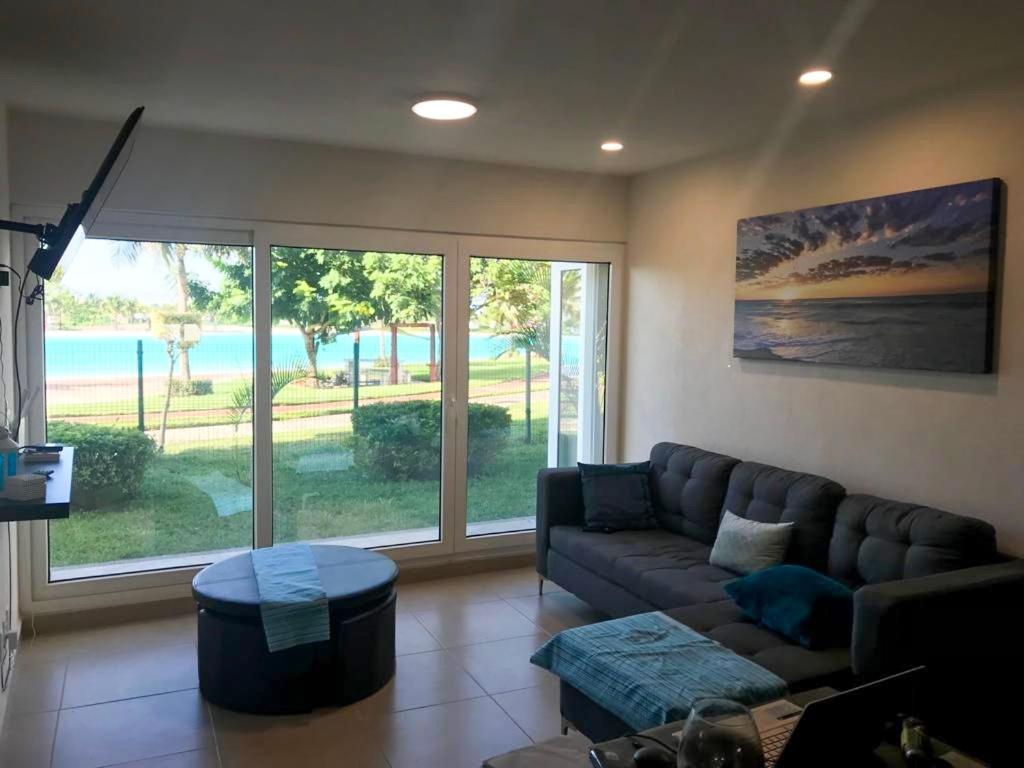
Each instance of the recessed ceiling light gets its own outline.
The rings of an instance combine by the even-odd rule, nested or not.
[[[466,98],[454,96],[433,96],[424,98],[413,105],[412,110],[415,114],[426,119],[445,121],[461,120],[473,116],[477,111],[477,107]]]
[[[814,69],[802,73],[799,78],[799,83],[806,86],[816,86],[824,84],[831,80],[833,76],[831,71],[824,69]]]
[[[625,147],[622,143],[616,140],[609,140],[601,143],[601,149],[607,152],[617,152],[621,151]]]

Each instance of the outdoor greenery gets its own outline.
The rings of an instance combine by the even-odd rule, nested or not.
[[[147,253],[160,259],[175,301],[153,307],[122,296],[76,296],[58,275],[47,287],[45,307],[49,329],[127,328],[164,342],[167,354],[158,380],[137,401],[133,384],[96,387],[65,379],[62,397],[47,397],[48,439],[77,446],[75,505],[88,511],[51,524],[51,564],[55,567],[252,546],[251,512],[253,391],[251,374],[193,378],[189,354],[210,326],[252,325],[252,249],[163,243],[121,243],[116,257],[130,262]],[[274,326],[295,328],[303,337],[306,361],[272,372],[274,540],[319,539],[438,526],[442,410],[434,336],[441,332],[443,258],[411,254],[275,247],[271,251],[271,307]],[[471,331],[503,340],[496,359],[472,359],[469,365],[468,497],[471,522],[532,516],[536,470],[546,464],[546,400],[533,400],[548,387],[550,267],[546,262],[477,258],[471,259]],[[321,349],[345,333],[419,325],[411,332],[430,337],[430,362],[399,361],[411,384],[363,384],[356,408],[348,368],[321,369]],[[383,348],[380,360],[362,360],[364,369],[395,367]],[[209,266],[199,280],[186,269],[191,259],[203,259]],[[147,428],[160,436],[156,442],[137,429],[140,408]]]
[[[213,500],[190,479],[216,472],[229,475],[235,466],[230,440],[217,443],[168,450],[152,459],[136,497],[51,523],[51,564],[55,567],[99,563],[177,553],[203,552],[252,546],[252,517],[245,512],[219,518]],[[412,480],[399,483],[363,478],[361,473],[348,471],[318,474],[314,488],[310,486],[310,475],[296,471],[297,461],[308,452],[307,440],[338,441],[337,432],[281,436],[274,445],[274,535],[277,542],[318,539],[419,528],[438,525],[439,480]],[[512,441],[502,453],[500,470],[471,480],[469,486],[470,522],[530,516],[534,513],[534,487],[537,469],[545,464],[546,418],[536,419],[532,431],[541,438],[532,446]]]
[[[209,395],[213,394],[214,389],[212,380],[208,379],[193,379],[187,382],[179,380],[173,380],[171,387],[172,396],[187,397]]]
[[[87,509],[123,500],[129,500],[136,495],[142,483],[148,466],[155,453],[155,446],[151,438],[137,431],[103,426],[54,421],[48,424],[48,440],[75,446],[74,498],[76,506]]]
[[[353,412],[352,417],[355,463],[367,477],[379,477],[392,480],[435,479],[440,476],[440,453],[442,429],[442,403],[437,400],[380,403],[364,406]],[[512,420],[507,408],[471,402],[468,407],[469,456],[467,464],[470,476],[477,476],[489,468],[493,470],[495,457],[507,444]]]

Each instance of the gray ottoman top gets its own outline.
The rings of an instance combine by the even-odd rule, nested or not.
[[[390,597],[399,568],[390,558],[377,553],[356,548],[337,545],[315,545],[311,547],[332,613],[339,611],[348,613]],[[226,559],[207,567],[196,575],[192,584],[192,593],[199,606],[219,613],[258,618],[260,601],[250,553],[246,552]]]

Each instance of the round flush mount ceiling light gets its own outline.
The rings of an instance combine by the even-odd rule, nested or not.
[[[614,140],[608,140],[603,142],[600,146],[601,149],[606,152],[613,153],[619,152],[623,150],[624,146],[620,141]]]
[[[462,120],[473,116],[477,111],[477,107],[465,97],[450,95],[437,95],[424,97],[415,103],[412,107],[412,111],[417,115],[426,119],[442,121],[449,121]]]
[[[814,69],[803,72],[799,77],[798,80],[801,85],[808,86],[820,86],[830,81],[833,76],[832,72],[826,69]]]

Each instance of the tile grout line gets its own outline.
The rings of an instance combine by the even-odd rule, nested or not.
[[[62,710],[58,710],[51,742],[50,753],[49,768],[53,768],[56,752],[56,745],[62,713]]]
[[[120,766],[130,765],[139,762],[148,762],[174,756],[206,751],[201,749],[188,749],[164,754],[125,761],[121,761],[114,763],[106,763],[96,768],[117,768]]]
[[[197,685],[184,688],[177,688],[169,690],[142,694],[107,700],[67,707],[62,707],[60,711],[70,711],[136,700],[154,698],[154,697],[195,690],[198,690],[198,683]]]
[[[510,712],[503,707],[500,702],[495,699],[493,694],[490,697],[494,703],[515,725],[528,740],[529,740],[532,745],[537,743],[532,737],[523,727]]]
[[[63,664],[63,673],[61,687],[61,691],[58,704],[58,711],[62,710],[67,681],[68,671],[70,664],[68,661]]]
[[[217,764],[222,768],[223,763],[216,726],[210,703],[199,693],[205,706],[210,725],[210,729],[214,744],[214,752],[216,756]]]

